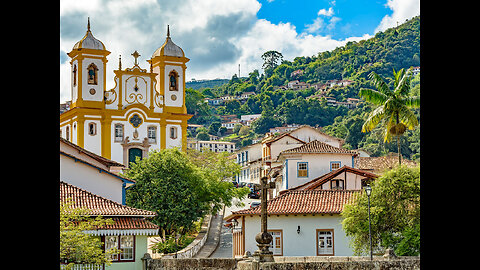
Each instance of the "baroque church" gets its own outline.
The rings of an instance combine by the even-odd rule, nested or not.
[[[135,59],[133,67],[122,69],[121,58],[119,58],[118,70],[114,70],[114,78],[115,86],[111,89],[106,89],[106,73],[107,57],[110,53],[102,42],[94,37],[90,28],[89,19],[85,36],[73,46],[72,50],[67,54],[71,59],[71,104],[70,109],[60,115],[60,136],[69,141],[87,150],[120,163],[126,166],[137,157],[143,158],[147,156],[149,151],[177,147],[185,151],[187,147],[187,121],[193,116],[188,114],[185,104],[185,78],[186,64],[189,60],[185,55],[182,49],[172,41],[168,26],[166,40],[152,55],[148,61],[150,70],[141,68],[136,60],[140,55],[136,50],[132,55]]]

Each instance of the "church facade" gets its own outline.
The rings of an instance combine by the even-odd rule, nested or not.
[[[147,61],[150,65],[149,70],[141,68],[137,62],[139,54],[136,50],[132,55],[135,59],[134,67],[122,69],[120,57],[118,69],[114,71],[114,78],[115,86],[111,89],[106,89],[106,73],[107,57],[110,53],[102,42],[95,38],[90,29],[90,22],[88,22],[87,31],[84,37],[74,45],[73,49],[67,54],[71,59],[71,95],[72,99],[70,109],[60,115],[60,136],[69,141],[89,151],[128,166],[137,156],[141,158],[146,157],[149,151],[177,147],[185,151],[187,147],[187,122],[192,116],[187,113],[185,102],[185,78],[186,64],[189,60],[180,47],[173,43],[170,37],[170,32],[168,28],[165,42],[153,54],[151,58]]]

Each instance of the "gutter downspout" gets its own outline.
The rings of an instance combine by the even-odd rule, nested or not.
[[[288,189],[288,169],[289,171],[288,163],[288,159],[286,159],[285,168],[286,166],[286,189]]]
[[[125,180],[122,184],[122,205],[126,205],[126,183]]]

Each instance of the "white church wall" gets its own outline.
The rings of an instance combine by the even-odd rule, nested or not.
[[[177,147],[181,149],[182,145],[182,132],[181,125],[179,124],[167,124],[166,127],[166,148],[170,148]],[[172,126],[173,128],[174,126],[177,130],[177,136],[175,139],[171,138],[170,134]]]
[[[103,61],[100,59],[85,58],[82,62],[82,70],[86,72],[84,72],[82,78],[82,89],[83,87],[82,96],[83,100],[92,101],[103,101],[104,72],[104,68]],[[88,66],[93,63],[98,68],[97,75],[97,84],[88,84],[88,70],[87,72]],[[90,88],[95,90],[93,96],[90,92]],[[84,55],[87,57],[90,55]]]
[[[89,151],[94,152],[98,152],[98,149],[101,149],[101,123],[100,119],[98,120],[85,120],[84,125],[84,146],[83,148]],[[90,124],[94,124],[94,134],[90,134],[90,130],[89,126]],[[85,116],[87,117],[91,117],[100,118],[99,116]]]

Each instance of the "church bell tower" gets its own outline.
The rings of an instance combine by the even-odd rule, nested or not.
[[[77,107],[99,108],[99,109],[104,107],[103,99],[106,86],[106,69],[107,57],[110,53],[105,47],[103,43],[94,37],[90,29],[90,21],[88,17],[87,31],[84,37],[74,45],[72,51],[67,54],[71,59],[71,80],[72,108]]]

